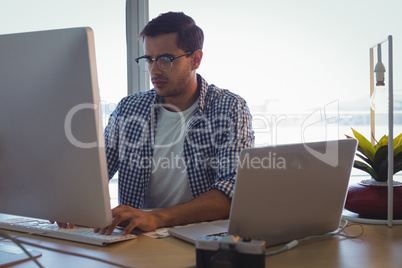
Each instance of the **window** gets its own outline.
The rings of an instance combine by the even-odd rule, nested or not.
[[[319,140],[326,140],[344,138],[344,134],[352,135],[351,126],[367,137],[370,137],[369,98],[369,46],[386,38],[388,34],[394,34],[394,73],[400,72],[402,61],[397,57],[402,49],[402,36],[398,27],[402,22],[398,12],[402,7],[402,3],[396,0],[389,1],[379,4],[374,1],[354,1],[342,0],[325,1],[315,0],[309,1],[287,0],[283,1],[271,0],[234,1],[226,0],[217,1],[213,0],[198,1],[186,0],[149,0],[150,19],[168,11],[182,11],[191,16],[204,31],[205,36],[204,57],[199,72],[207,81],[220,87],[227,88],[245,98],[253,115],[253,124],[256,134],[256,146]],[[394,134],[399,134],[402,127],[402,94],[401,77],[394,78],[395,119]],[[387,134],[387,121],[378,121],[376,125],[377,133]]]
[[[304,1],[292,0],[278,1],[274,0],[254,1],[207,0],[203,1],[175,0],[168,1],[158,0],[149,0],[150,19],[168,11],[182,11],[194,18],[205,34],[204,58],[199,72],[209,82],[237,93],[246,99],[254,116],[254,126],[256,130],[256,145],[275,144],[308,140],[342,138],[346,134],[351,134],[350,126],[361,129],[361,133],[369,134],[369,74],[368,49],[373,43],[386,38],[389,33],[398,34],[402,20],[397,12],[402,6],[398,1],[388,1],[379,5],[371,1]],[[394,36],[395,44],[395,51],[402,51],[402,36]],[[401,88],[401,77],[394,81],[395,88]],[[387,19],[374,19],[380,14],[387,14]],[[395,71],[401,62],[395,61]],[[400,130],[402,122],[398,122]]]
[[[94,31],[97,62],[98,78],[102,101],[108,109],[108,105],[112,110],[115,105],[123,96],[127,95],[127,75],[125,17],[125,0],[72,0],[68,1],[56,0],[38,0],[34,1],[20,0],[2,0],[0,3],[0,34],[34,31],[63,28],[80,27],[90,26]]]
[[[256,134],[256,146],[294,142],[341,138],[346,134],[351,135],[350,127],[354,127],[365,136],[369,136],[369,73],[368,48],[374,43],[384,39],[389,34],[394,34],[394,69],[396,74],[402,69],[399,53],[402,49],[402,36],[398,35],[402,19],[399,13],[402,7],[399,0],[392,0],[379,4],[375,1],[359,1],[339,0],[335,1],[261,0],[243,1],[217,0],[149,0],[149,19],[168,11],[182,11],[193,17],[205,33],[204,56],[199,72],[208,82],[230,90],[244,97],[248,103],[254,118],[253,123]],[[20,0],[1,0],[0,5],[0,34],[62,28],[89,26],[94,29],[99,83],[102,100],[106,113],[110,113],[121,98],[127,94],[126,4],[126,0],[38,0],[34,1]],[[402,127],[402,94],[401,77],[395,75],[395,123],[394,132],[398,135]],[[387,122],[379,122],[378,132],[385,131]],[[146,14],[131,14],[136,17],[146,18]]]
[[[126,4],[126,0],[37,0],[33,1],[25,0],[2,0],[0,3],[0,34],[35,31],[63,28],[80,27],[86,26],[91,27],[94,31],[98,78],[104,115],[103,125],[106,125],[107,114],[111,113],[120,99],[127,94],[127,64],[126,41],[126,15],[125,10]],[[117,205],[117,184],[114,179],[110,183],[111,202],[113,206]]]

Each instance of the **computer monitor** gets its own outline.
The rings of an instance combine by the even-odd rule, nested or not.
[[[108,179],[99,93],[96,68],[93,31],[89,28],[73,28],[54,30],[0,35],[0,213],[19,215],[95,227],[104,227],[111,223],[112,217],[108,187]]]

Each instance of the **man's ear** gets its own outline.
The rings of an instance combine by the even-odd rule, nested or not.
[[[200,50],[196,50],[193,54],[192,56],[193,70],[194,70],[198,69],[200,65],[202,60],[203,54],[202,50],[198,49]]]

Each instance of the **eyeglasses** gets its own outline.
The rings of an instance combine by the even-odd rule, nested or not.
[[[156,58],[153,59],[149,56],[143,56],[135,59],[135,60],[139,65],[142,71],[151,71],[154,62],[156,62],[159,69],[163,71],[168,71],[172,68],[173,64],[173,61],[181,57],[188,56],[194,53],[192,52],[188,52],[186,53],[175,57],[168,55],[161,55]]]

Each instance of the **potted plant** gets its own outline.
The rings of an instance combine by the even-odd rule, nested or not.
[[[388,136],[385,135],[374,145],[358,132],[352,128],[353,133],[358,142],[358,146],[356,156],[361,160],[355,160],[353,167],[363,171],[369,174],[371,178],[369,178],[349,187],[345,208],[362,216],[373,218],[386,218],[387,214],[388,198],[387,200],[388,191],[387,187],[388,171]],[[394,140],[393,152],[394,158],[393,164],[394,164],[393,174],[402,170],[402,132]],[[394,218],[402,218],[402,183],[394,181]],[[347,138],[353,138],[347,135],[346,135]]]

